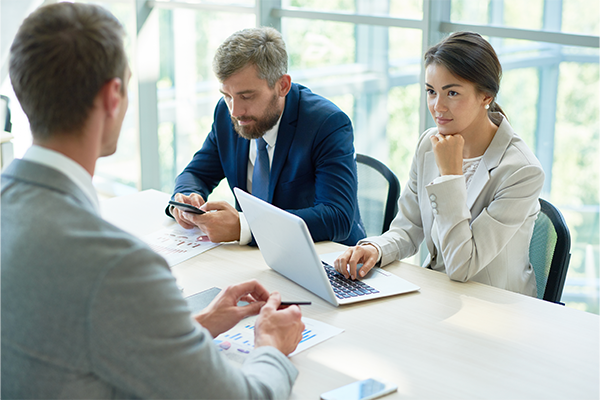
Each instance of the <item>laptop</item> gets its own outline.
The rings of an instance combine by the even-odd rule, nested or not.
[[[233,188],[235,195],[242,209],[263,257],[268,266],[277,272],[335,306],[417,291],[419,287],[395,275],[380,268],[374,268],[361,280],[354,281],[347,279],[333,268],[333,262],[340,253],[329,253],[324,262],[318,255],[310,233],[304,221],[297,216],[280,209],[237,188]]]

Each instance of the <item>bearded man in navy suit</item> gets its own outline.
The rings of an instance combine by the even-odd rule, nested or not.
[[[213,68],[220,82],[220,90],[223,96],[216,106],[212,128],[202,147],[176,180],[173,199],[200,207],[209,212],[201,215],[188,213],[172,207],[165,210],[184,228],[201,227],[213,242],[236,241],[243,245],[253,243],[251,232],[242,213],[226,202],[206,202],[211,192],[226,177],[231,188],[237,187],[254,194],[259,192],[256,182],[253,189],[253,175],[257,158],[257,140],[265,140],[270,172],[262,199],[302,218],[306,223],[314,241],[329,240],[352,246],[365,235],[358,208],[357,193],[357,173],[353,140],[353,129],[349,117],[330,101],[291,81],[291,77],[287,73],[287,54],[281,34],[273,28],[252,28],[233,33],[218,49],[213,62]]]

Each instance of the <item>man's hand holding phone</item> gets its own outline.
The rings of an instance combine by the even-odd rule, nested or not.
[[[240,219],[238,211],[232,206],[226,202],[222,201],[215,201],[206,203],[204,199],[199,194],[193,193],[188,196],[179,193],[175,195],[174,200],[169,202],[171,215],[175,218],[179,225],[186,229],[190,229],[197,227],[206,233],[210,241],[215,243],[235,241],[240,239]]]
[[[169,200],[169,204],[182,211],[190,212],[196,214],[203,214],[206,212],[204,211],[199,208],[192,205],[171,200],[170,202]]]
[[[186,229],[191,229],[197,226],[194,222],[188,219],[184,216],[184,212],[187,212],[195,214],[202,214],[206,211],[199,209],[206,201],[198,194],[194,193],[188,196],[180,193],[177,193],[172,201],[169,201],[171,215],[173,216],[179,225]]]

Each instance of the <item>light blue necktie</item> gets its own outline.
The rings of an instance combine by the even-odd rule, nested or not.
[[[267,145],[266,141],[262,138],[255,139],[257,147],[257,153],[254,166],[252,181],[252,194],[257,197],[268,202],[270,169],[268,152],[266,147]]]

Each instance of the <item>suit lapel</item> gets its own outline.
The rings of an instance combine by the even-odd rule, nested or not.
[[[295,136],[298,116],[299,96],[299,89],[297,84],[292,84],[292,88],[286,97],[285,107],[280,124],[271,167],[268,202],[272,202],[274,189],[276,186],[282,170],[287,160],[291,145]]]
[[[489,170],[485,162],[485,156],[481,161],[475,173],[472,178],[471,182],[467,191],[467,207],[471,209],[475,201],[482,191],[486,184],[489,180]]]
[[[498,166],[502,158],[512,139],[513,133],[504,117],[501,123],[482,159],[479,166],[474,174],[467,192],[467,206],[470,210],[483,190],[490,178],[490,172]]]
[[[250,140],[237,136],[236,132],[237,139],[239,143],[236,151],[237,153],[234,161],[237,165],[235,169],[237,173],[237,182],[232,186],[237,187],[245,191],[248,191],[247,184],[248,178],[248,168],[249,154]]]

